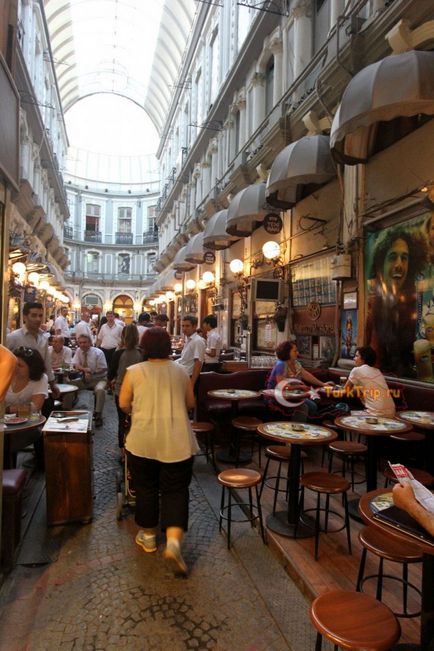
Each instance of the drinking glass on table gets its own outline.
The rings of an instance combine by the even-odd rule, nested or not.
[[[41,412],[32,401],[30,404],[30,419],[33,421],[38,421],[41,415]]]
[[[31,403],[27,402],[25,403],[19,404],[17,407],[17,416],[21,418],[29,419],[31,415]]]

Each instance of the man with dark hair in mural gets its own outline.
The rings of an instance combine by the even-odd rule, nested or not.
[[[368,311],[366,327],[366,342],[376,350],[379,366],[384,371],[390,371],[400,375],[410,377],[415,375],[413,353],[413,345],[416,338],[416,279],[426,265],[427,259],[427,249],[425,240],[420,233],[409,228],[399,227],[382,231],[376,242],[370,272],[368,276]]]

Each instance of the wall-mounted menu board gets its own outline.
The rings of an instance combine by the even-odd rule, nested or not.
[[[254,349],[260,351],[274,351],[277,345],[277,335],[278,333],[277,326],[273,320],[268,318],[266,319],[255,319],[254,324]]]
[[[336,303],[336,283],[331,276],[331,256],[323,256],[304,262],[296,263],[291,266],[292,300],[293,307],[302,307],[307,305],[312,302],[317,302],[323,305]]]

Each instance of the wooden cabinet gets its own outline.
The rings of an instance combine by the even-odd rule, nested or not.
[[[47,524],[54,525],[80,521],[86,523],[91,521],[93,513],[92,456],[92,418],[89,412],[80,412],[80,422],[87,418],[86,431],[75,431],[74,422],[70,422],[67,429],[54,430],[56,426],[51,417],[47,422],[44,432],[44,445],[46,484],[47,516]],[[62,412],[66,415],[74,415],[74,412]]]

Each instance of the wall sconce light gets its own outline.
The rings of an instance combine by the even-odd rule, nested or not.
[[[165,296],[167,300],[168,301],[173,301],[175,298],[175,293],[172,291],[170,290],[166,292]]]
[[[282,254],[285,250],[286,246],[274,241],[268,241],[263,245],[262,250],[266,264],[272,264],[274,268],[273,271],[273,278],[284,278],[284,260]]]
[[[203,280],[205,284],[209,285],[214,283],[215,277],[213,272],[211,271],[205,271],[202,276],[202,280]]]
[[[196,287],[196,282],[192,279],[188,279],[186,282],[186,287],[188,291],[193,291]]]
[[[233,274],[239,276],[241,276],[243,272],[244,268],[244,266],[242,260],[238,259],[233,259],[230,263],[230,269]]]
[[[46,280],[42,280],[41,282],[40,280],[39,288],[43,291],[49,292],[48,291],[48,290],[50,287],[50,285],[48,281]]]
[[[156,302],[154,299],[150,299],[149,301],[149,305],[152,307],[154,307],[156,303]]]
[[[32,272],[28,274],[28,280],[34,287],[38,287],[40,279],[40,274],[37,272]]]
[[[79,300],[75,300],[77,301],[74,301],[72,306],[75,311],[76,311],[80,310],[81,306],[81,304]]]
[[[175,293],[182,293],[182,283],[177,283],[174,285],[174,289]]]

